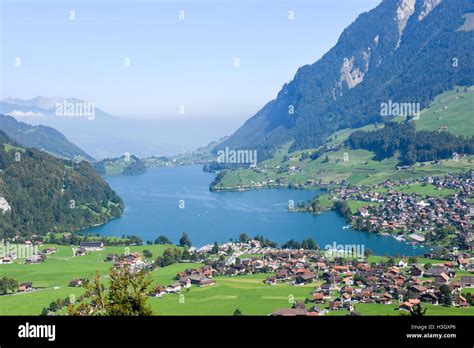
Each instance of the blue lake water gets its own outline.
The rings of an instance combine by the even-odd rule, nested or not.
[[[160,235],[164,235],[177,243],[183,232],[187,232],[195,247],[215,242],[226,242],[244,232],[253,237],[258,234],[280,243],[293,239],[300,241],[312,237],[323,248],[329,244],[358,244],[370,249],[377,255],[411,255],[423,253],[424,249],[419,247],[415,249],[410,245],[392,238],[343,228],[346,224],[344,219],[332,211],[316,215],[305,213],[291,213],[287,211],[288,201],[307,201],[313,197],[318,191],[279,189],[213,193],[208,190],[208,185],[214,179],[214,174],[203,172],[200,165],[168,168],[154,168],[141,175],[106,177],[107,182],[125,201],[125,210],[123,216],[104,225],[85,230],[87,232],[110,236],[133,235],[140,236],[144,241],[153,240]]]

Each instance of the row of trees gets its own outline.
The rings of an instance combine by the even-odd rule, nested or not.
[[[446,131],[441,132],[435,131],[416,131],[414,123],[410,122],[399,123],[391,122],[387,122],[385,127],[374,131],[357,131],[351,134],[347,140],[347,144],[353,149],[364,149],[375,153],[374,160],[382,160],[400,154],[400,165],[411,165],[417,162],[422,162],[452,158],[453,153],[462,154],[474,154],[474,137],[466,138],[462,136],[456,136]]]

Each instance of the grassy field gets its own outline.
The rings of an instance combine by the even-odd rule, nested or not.
[[[383,182],[388,179],[395,180],[412,179],[427,176],[437,176],[474,169],[474,156],[465,157],[458,161],[450,160],[443,160],[439,166],[428,163],[418,163],[407,170],[396,170],[398,159],[394,157],[380,161],[372,160],[374,153],[363,150],[351,150],[343,147],[337,151],[328,151],[316,160],[306,159],[301,161],[301,155],[305,152],[309,154],[313,153],[316,149],[302,150],[288,153],[291,142],[281,147],[273,158],[259,163],[258,168],[263,169],[262,173],[252,169],[243,169],[227,172],[221,182],[216,188],[231,188],[240,185],[251,186],[255,183],[267,180],[276,180],[284,177],[284,184],[304,184],[309,180],[320,181],[325,184],[335,181],[347,180],[352,184],[363,184],[370,185]],[[416,122],[417,130],[437,130],[441,127],[446,127],[449,132],[457,135],[474,136],[474,120],[472,116],[472,112],[474,105],[474,86],[465,90],[461,88],[450,91],[437,96],[431,105],[420,113],[420,118]],[[341,144],[355,129],[343,129],[328,137],[327,144],[335,146]],[[291,167],[299,167],[299,171],[287,172],[277,168],[286,166]],[[360,128],[362,130],[370,130],[375,129],[374,124]],[[347,161],[344,160],[344,153],[347,153]],[[434,192],[443,196],[444,193]]]
[[[466,89],[463,87],[450,91],[444,93],[436,97],[429,107],[423,110],[420,114],[420,118],[416,123],[417,130],[437,130],[441,127],[447,127],[448,131],[456,135],[471,136],[474,134],[474,121],[473,117],[474,101],[474,85]]]
[[[291,286],[287,284],[265,285],[262,281],[269,275],[263,274],[233,277],[214,276],[215,284],[207,287],[199,287],[193,286],[189,289],[185,289],[179,294],[168,294],[161,298],[149,298],[149,302],[155,314],[164,315],[232,315],[237,308],[245,315],[267,315],[279,308],[290,308],[292,302],[310,297],[312,290],[317,283],[300,286]],[[37,291],[0,296],[0,315],[39,315],[42,309],[58,298],[77,297],[84,292],[83,288],[68,288],[69,281],[74,278],[90,278],[97,270],[107,283],[107,274],[112,263],[103,261],[108,253],[141,252],[148,248],[153,254],[153,258],[162,254],[170,245],[131,246],[128,251],[123,247],[106,247],[103,251],[91,253],[81,257],[73,257],[70,246],[54,246],[60,250],[55,255],[50,255],[44,263],[32,265],[23,264],[20,260],[12,265],[0,265],[0,277],[6,276],[14,278],[21,282],[32,281],[35,287],[42,287]],[[178,263],[152,271],[152,287],[174,283],[176,274],[188,268],[198,268],[203,265],[199,263]],[[361,304],[355,306],[363,315],[399,315],[395,305]],[[437,306],[429,306],[428,314],[451,315],[474,315],[474,309],[460,309]],[[369,256],[369,262],[375,262],[389,259],[383,256]],[[443,263],[443,261],[418,258],[419,263]],[[345,311],[329,312],[329,315],[346,315]],[[458,277],[469,274],[468,272],[459,272]],[[324,304],[319,306],[325,308]]]
[[[215,277],[216,284],[208,287],[191,287],[188,291],[184,291],[180,294],[171,294],[167,295],[162,298],[153,298],[149,301],[154,311],[162,315],[232,315],[235,309],[240,309],[244,315],[267,315],[279,308],[290,308],[292,300],[303,300],[307,297],[309,297],[314,284],[305,286],[290,286],[286,284],[279,284],[271,286],[263,283],[266,275],[262,274],[233,277]]]
[[[24,264],[24,259],[18,259],[12,264],[0,265],[0,277],[11,277],[20,282],[32,282],[35,288],[41,288],[37,291],[25,293],[18,293],[14,295],[0,296],[0,314],[39,314],[42,308],[48,306],[50,302],[58,298],[65,298],[72,294],[82,293],[83,289],[68,287],[69,282],[75,278],[91,278],[97,271],[102,275],[106,275],[113,263],[104,261],[108,253],[122,254],[126,252],[141,252],[145,249],[150,250],[155,258],[163,253],[165,249],[172,245],[152,245],[123,247],[125,246],[106,246],[103,251],[93,252],[81,257],[74,257],[71,246],[57,245],[50,245],[46,244],[39,249],[44,249],[51,246],[58,248],[58,252],[49,256],[42,264]]]

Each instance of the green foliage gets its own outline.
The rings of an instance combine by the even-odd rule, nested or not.
[[[156,240],[155,238],[154,244],[173,244],[170,239],[169,239],[165,236],[159,236]]]
[[[183,232],[183,234],[179,241],[179,245],[181,246],[190,247],[192,246],[192,243],[190,239],[189,238],[188,234],[185,232]]]
[[[411,165],[417,162],[424,162],[452,158],[453,153],[464,154],[474,154],[474,137],[466,138],[460,136],[456,136],[448,132],[428,131],[415,131],[415,125],[412,123],[397,123],[391,122],[385,124],[384,128],[373,131],[356,131],[349,136],[347,143],[352,149],[364,149],[375,153],[374,159],[380,161],[394,156],[400,152],[400,164],[405,165]]]
[[[17,291],[18,289],[19,284],[18,283],[15,279],[7,277],[2,277],[4,278],[0,278],[0,295],[4,295],[8,293],[12,293]]]
[[[55,232],[74,231],[97,224],[101,224],[120,215],[123,210],[123,201],[93,169],[88,163],[84,161],[77,163],[67,160],[62,160],[35,149],[26,149],[18,157],[15,151],[5,151],[4,145],[12,142],[4,134],[0,142],[0,193],[11,206],[11,212],[0,216],[0,237],[29,236],[33,234],[44,235],[49,232]]]
[[[85,285],[87,291],[86,295],[87,299],[81,302],[78,307],[74,307],[72,304],[68,306],[68,311],[70,315],[94,315],[117,316],[149,316],[153,314],[152,310],[147,303],[148,288],[152,281],[150,274],[146,272],[142,272],[132,273],[129,268],[121,268],[123,269],[112,268],[109,273],[110,283],[109,287],[107,291],[101,280],[100,275],[97,273],[93,281]]]

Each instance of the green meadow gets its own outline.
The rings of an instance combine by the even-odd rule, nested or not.
[[[98,271],[107,284],[107,275],[112,263],[103,261],[108,253],[141,252],[145,249],[151,250],[154,259],[172,245],[153,245],[124,247],[120,246],[106,246],[103,251],[93,252],[81,257],[73,257],[71,246],[43,245],[41,249],[51,246],[58,247],[58,252],[50,256],[41,264],[24,264],[21,259],[10,265],[0,265],[0,276],[12,277],[21,282],[31,281],[39,290],[0,296],[0,315],[37,315],[54,300],[73,296],[77,298],[85,289],[68,287],[69,282],[74,278],[90,278]],[[289,308],[294,301],[310,298],[313,289],[318,283],[309,284],[302,286],[293,286],[286,284],[267,285],[263,283],[268,273],[232,277],[220,276],[214,277],[215,284],[207,287],[192,286],[188,289],[183,289],[180,294],[167,294],[160,298],[149,297],[149,303],[156,315],[232,315],[237,308],[245,315],[267,315],[280,308]],[[152,282],[150,289],[158,285],[167,285],[176,282],[176,274],[188,268],[200,268],[202,263],[178,263],[152,271]],[[397,305],[359,304],[355,308],[364,315],[398,315]],[[462,309],[427,305],[429,315],[474,315],[474,308]],[[389,259],[383,256],[369,256],[369,263]],[[418,263],[443,263],[443,261],[418,258]],[[347,315],[346,311],[329,312],[328,315]],[[326,304],[320,304],[320,308],[325,308]],[[464,275],[461,271],[456,277]],[[308,308],[313,304],[307,303]]]

